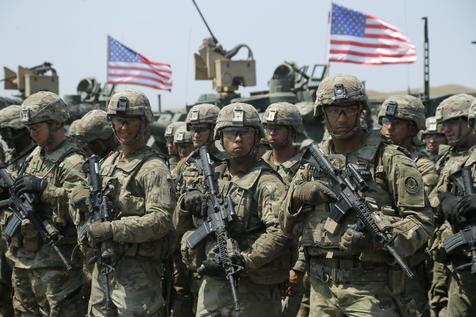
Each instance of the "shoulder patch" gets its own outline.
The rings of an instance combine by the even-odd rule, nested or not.
[[[406,191],[410,194],[414,194],[418,193],[420,189],[419,186],[418,182],[414,177],[410,176],[406,178],[404,182]]]

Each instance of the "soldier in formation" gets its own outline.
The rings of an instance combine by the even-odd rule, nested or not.
[[[372,238],[369,230],[362,230],[354,210],[337,220],[330,218],[329,204],[339,199],[331,189],[334,182],[323,169],[306,163],[295,175],[288,191],[287,201],[281,215],[281,223],[286,233],[293,236],[301,236],[301,241],[309,268],[311,285],[311,316],[412,316],[420,308],[410,294],[405,273],[400,266],[389,263],[389,254],[382,244]],[[362,82],[352,75],[336,75],[327,78],[318,86],[314,116],[323,117],[331,139],[318,146],[324,154],[338,169],[353,167],[366,183],[368,189],[361,193],[375,218],[375,226],[384,230],[391,236],[391,245],[412,269],[411,258],[425,246],[433,231],[432,211],[426,204],[423,180],[413,160],[400,151],[398,147],[384,142],[378,133],[369,133],[361,128],[360,119],[363,111],[368,110],[367,97]]]
[[[102,161],[100,172],[104,188],[109,187],[108,195],[114,207],[113,217],[111,221],[96,222],[89,225],[87,232],[89,243],[94,246],[104,241],[111,241],[112,254],[110,256],[114,269],[108,276],[112,307],[106,308],[106,294],[102,277],[96,264],[93,271],[89,309],[89,316],[157,316],[165,301],[162,297],[160,263],[171,254],[173,230],[172,223],[172,214],[175,204],[175,196],[169,171],[163,159],[145,145],[145,130],[154,118],[147,97],[141,92],[130,90],[113,94],[108,105],[107,112],[120,148]]]
[[[436,163],[440,156],[440,147],[443,149],[447,143],[445,134],[443,133],[441,128],[441,124],[438,124],[435,116],[426,118],[425,124],[426,128],[422,134],[423,140],[425,144],[425,148],[424,151],[429,158],[435,163]]]
[[[441,232],[437,240],[434,253],[435,263],[439,262],[448,265],[452,273],[449,277],[449,286],[446,312],[448,316],[471,316],[476,314],[476,279],[471,270],[472,256],[470,243],[461,243],[460,247],[455,249],[451,248],[446,244],[454,234],[466,232],[469,238],[474,238],[474,222],[472,214],[476,210],[475,195],[471,194],[476,180],[475,149],[476,144],[475,121],[476,106],[474,97],[464,94],[459,94],[443,100],[437,109],[436,116],[438,123],[442,125],[442,130],[446,137],[449,146],[441,156],[437,163],[441,171],[439,180],[434,190],[430,195],[430,203],[440,212],[437,216],[444,217],[448,225],[441,228]],[[437,285],[432,286],[433,296],[440,296],[440,309],[444,308],[445,302],[445,279],[449,276],[443,272],[439,273],[440,280],[434,281]]]
[[[174,138],[175,132],[178,127],[182,127],[186,124],[182,121],[178,121],[172,123],[167,126],[164,135],[166,146],[170,170],[173,170],[176,166],[180,159],[176,150],[174,146]]]
[[[16,316],[77,316],[86,313],[85,302],[80,295],[84,282],[82,271],[82,260],[74,257],[69,269],[65,268],[65,263],[71,259],[77,236],[75,224],[77,223],[76,212],[69,203],[85,186],[85,177],[81,169],[85,158],[77,147],[66,140],[63,124],[69,118],[65,103],[56,94],[48,92],[39,92],[27,98],[21,106],[21,121],[28,127],[31,137],[38,146],[28,155],[12,189],[16,195],[33,195],[35,204],[35,213],[43,219],[43,223],[50,234],[61,238],[56,244],[65,259],[61,260],[50,244],[44,242],[30,220],[23,219],[19,228],[10,240],[7,256],[13,265],[12,283],[14,290],[13,305]]]
[[[266,110],[263,116],[262,121],[268,143],[272,149],[263,154],[262,159],[272,167],[281,177],[284,182],[288,185],[298,170],[302,163],[303,153],[294,143],[297,137],[304,132],[304,128],[302,118],[298,108],[294,105],[286,102],[272,103]],[[296,316],[299,310],[300,316],[307,316],[309,309],[309,289],[304,290],[303,279],[306,269],[304,257],[304,253],[300,252],[299,260],[295,256],[289,266],[293,268],[289,271],[289,285],[287,291],[287,295],[283,303],[283,316]],[[294,243],[292,251],[297,256],[298,247]]]

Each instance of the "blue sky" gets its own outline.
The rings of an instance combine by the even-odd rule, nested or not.
[[[52,62],[60,77],[60,94],[74,94],[79,79],[93,76],[103,83],[106,78],[106,42],[108,34],[152,60],[168,62],[173,66],[174,89],[171,93],[136,87],[147,93],[153,106],[157,107],[157,93],[161,94],[164,108],[177,108],[194,103],[200,94],[212,92],[211,82],[194,80],[193,54],[198,48],[208,33],[193,5],[191,0],[137,0],[133,1],[115,0],[0,0],[0,41],[2,45],[0,52],[0,65],[15,69],[18,65],[33,66],[46,61]],[[471,0],[446,1],[442,0],[399,0],[391,1],[363,0],[359,1],[339,0],[338,4],[376,16],[398,27],[417,46],[418,60],[414,65],[366,66],[332,63],[330,73],[351,73],[365,80],[368,89],[388,91],[422,87],[423,16],[429,17],[431,76],[431,85],[458,84],[476,88],[476,45],[470,43],[476,40],[476,2]],[[256,62],[258,86],[239,90],[245,95],[252,91],[265,89],[275,67],[284,61],[294,61],[299,65],[325,63],[328,38],[327,16],[331,2],[320,0],[254,0],[196,0],[215,35],[227,50],[240,43],[246,43],[252,48]],[[4,90],[2,85],[0,96],[10,96],[13,92]],[[134,88],[121,85],[118,89]]]

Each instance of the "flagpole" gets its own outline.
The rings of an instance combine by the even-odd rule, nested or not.
[[[326,53],[325,51],[327,63],[327,68],[325,74],[323,74],[323,77],[326,77],[330,72],[329,52],[330,48],[330,37],[332,21],[332,0],[329,1],[330,5],[330,8],[328,14],[327,36],[326,43],[327,43],[326,48]]]

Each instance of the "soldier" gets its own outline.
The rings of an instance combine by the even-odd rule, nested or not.
[[[107,113],[102,110],[96,109],[88,112],[81,118],[76,129],[76,133],[81,141],[84,150],[90,154],[96,155],[101,159],[106,157],[110,153],[116,149],[117,143],[113,130],[110,123],[107,118]]]
[[[196,316],[281,316],[281,308],[279,284],[283,283],[287,278],[291,260],[288,240],[279,227],[277,215],[281,200],[285,193],[285,187],[277,174],[266,164],[256,157],[256,149],[263,135],[263,131],[257,111],[249,104],[233,103],[220,110],[214,132],[215,139],[220,141],[229,157],[224,164],[220,166],[221,175],[218,179],[218,189],[223,197],[229,197],[237,218],[231,226],[231,238],[235,240],[240,253],[231,259],[235,265],[245,267],[241,273],[237,292],[242,307],[239,312],[234,311],[234,303],[228,281],[213,257],[214,239],[204,240],[207,259],[202,262],[204,276],[199,290]],[[204,212],[202,205],[206,200],[206,196],[198,193],[193,200],[197,204],[191,205],[187,201],[190,197],[184,197],[184,205],[188,207],[179,211],[181,213],[192,213],[201,218]]]
[[[10,149],[5,162],[10,171],[17,172],[26,157],[34,148],[36,146],[31,139],[28,129],[20,120],[21,106],[17,105],[12,105],[0,110],[0,134],[2,138],[6,143]]]
[[[299,134],[302,134],[304,129],[301,115],[298,109],[295,105],[285,102],[278,102],[270,105],[266,110],[262,119],[263,126],[266,134],[266,138],[271,148],[272,149],[264,153],[262,159],[270,165],[281,177],[287,185],[288,185],[299,168],[302,160],[302,152],[294,146],[294,142]],[[300,307],[301,300],[304,292],[303,285],[303,275],[306,270],[305,266],[304,256],[303,252],[300,261],[291,263],[292,268],[289,272],[289,280],[288,295],[283,304],[283,316],[296,316]],[[309,311],[308,302],[309,299],[307,295],[302,306],[300,316],[307,316]],[[295,251],[297,251],[297,245],[294,245]]]
[[[120,149],[112,153],[102,162],[100,170],[104,188],[113,186],[108,195],[114,207],[113,220],[93,223],[88,227],[88,240],[93,244],[105,241],[112,241],[114,251],[113,260],[114,269],[109,275],[109,285],[113,306],[109,311],[105,305],[106,300],[98,270],[98,265],[94,266],[89,307],[89,316],[157,316],[165,301],[162,297],[160,263],[170,255],[172,226],[172,214],[175,198],[173,187],[168,169],[163,160],[145,144],[145,134],[147,127],[153,120],[151,108],[147,97],[139,91],[128,90],[113,95],[108,104],[107,113],[111,121],[115,136],[120,145]]]
[[[415,141],[418,132],[424,130],[425,126],[425,110],[423,104],[420,99],[409,95],[400,95],[387,98],[382,105],[379,112],[379,123],[382,126],[381,131],[382,136],[394,144],[402,148],[407,151],[410,157],[415,161],[416,165],[422,176],[426,192],[428,195],[436,184],[438,178],[436,170],[433,163],[418,147]]]
[[[392,264],[390,254],[369,236],[368,231],[360,231],[356,226],[357,220],[355,211],[349,211],[338,225],[329,218],[329,209],[337,196],[327,187],[332,185],[330,178],[322,170],[305,163],[297,173],[290,185],[284,211],[281,217],[282,226],[289,235],[302,236],[301,242],[304,248],[311,282],[311,316],[412,316],[426,303],[418,303],[408,296],[405,274],[398,265]],[[431,209],[426,207],[423,182],[414,162],[393,145],[384,143],[379,133],[367,132],[361,128],[360,119],[362,111],[368,109],[367,98],[362,82],[352,75],[333,75],[319,84],[315,106],[315,117],[323,117],[331,138],[319,146],[325,155],[338,169],[351,164],[360,173],[370,189],[359,194],[378,220],[377,226],[389,231],[393,237],[391,244],[399,254],[411,266],[409,261],[414,254],[425,246],[433,230]]]
[[[174,136],[175,132],[178,127],[185,126],[185,123],[182,121],[176,121],[178,122],[173,122],[168,125],[165,130],[164,135],[167,151],[170,170],[173,170],[176,166],[178,162],[180,159],[176,150],[174,147]]]
[[[194,148],[192,140],[192,136],[191,132],[187,130],[185,126],[181,127],[178,127],[174,135],[174,147],[178,154],[178,156],[180,160],[185,158],[192,152]]]
[[[438,124],[442,124],[442,131],[446,136],[449,147],[436,164],[441,166],[440,179],[430,197],[430,201],[444,216],[450,226],[445,232],[441,234],[443,242],[451,235],[474,223],[469,214],[473,212],[476,207],[474,195],[468,193],[468,189],[458,185],[462,178],[461,171],[463,167],[469,167],[473,185],[476,179],[476,152],[475,115],[476,107],[473,96],[463,94],[458,94],[443,100],[439,106],[436,115]],[[457,270],[460,265],[471,263],[471,253],[468,246],[463,246],[447,254],[440,244],[440,248],[436,250],[436,260],[449,263],[453,272],[450,278],[448,295],[447,316],[474,316],[476,312],[476,278],[469,269]]]
[[[440,145],[447,145],[446,137],[441,129],[441,124],[438,124],[435,116],[426,118],[426,123],[425,121],[426,129],[422,134],[426,147],[425,152],[435,164],[439,158],[439,153]]]
[[[62,237],[57,244],[66,258],[70,259],[77,240],[76,227],[76,214],[68,202],[79,192],[85,189],[85,177],[81,169],[84,159],[80,150],[66,139],[63,124],[69,119],[66,105],[58,95],[50,92],[38,92],[28,97],[21,106],[21,121],[30,129],[30,136],[38,145],[26,158],[19,176],[14,182],[14,190],[17,195],[28,193],[35,195],[37,201],[34,212],[41,217],[49,232]],[[85,302],[81,297],[81,288],[84,282],[82,271],[82,261],[73,261],[71,270],[67,271],[63,263],[50,245],[44,243],[30,221],[26,219],[21,222],[21,227],[10,242],[7,256],[14,264],[12,278],[14,293],[13,305],[15,310],[15,316],[77,316],[85,313]]]
[[[180,161],[173,173],[176,177],[176,184],[178,199],[177,205],[174,215],[174,222],[180,238],[186,232],[194,228],[202,222],[189,213],[184,213],[180,212],[181,207],[188,211],[188,205],[182,206],[185,202],[184,197],[189,205],[194,205],[194,197],[203,193],[204,189],[201,164],[199,159],[198,152],[194,151],[186,158]],[[196,272],[196,267],[190,265],[189,260],[186,266],[183,262],[179,251],[174,257],[174,264],[175,270],[174,281],[173,316],[177,317],[192,316],[196,301],[201,280],[200,276]],[[196,149],[203,144],[207,144],[213,161],[220,163],[222,154],[215,147],[213,136],[213,131],[218,113],[221,110],[216,106],[212,104],[199,104],[192,107],[188,114],[186,119],[187,129],[192,135],[192,143]]]
[[[76,119],[78,120],[74,120],[69,126],[67,130],[67,136],[70,142],[74,143],[80,147],[81,149],[81,142],[78,136],[77,130],[80,122],[80,119]]]

